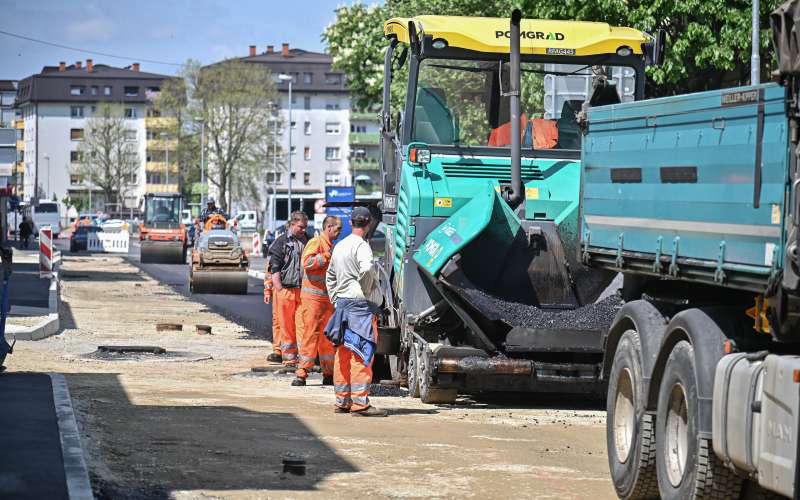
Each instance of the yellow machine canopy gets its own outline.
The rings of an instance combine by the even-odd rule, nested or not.
[[[611,26],[605,23],[573,21],[522,19],[521,24],[521,40],[520,49],[522,54],[584,56],[616,53],[619,48],[628,47],[633,54],[642,54],[642,44],[650,40],[649,35],[632,28]],[[448,46],[479,52],[498,53],[509,53],[510,47],[509,18],[498,18],[423,15],[411,18],[392,18],[384,23],[384,33],[386,37],[397,38],[400,42],[409,43],[408,23],[413,20],[418,35],[430,36],[434,41],[438,39],[445,40]]]

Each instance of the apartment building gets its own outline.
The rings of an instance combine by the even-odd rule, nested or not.
[[[377,112],[351,112],[350,117],[350,129],[349,140],[350,166],[353,183],[356,187],[356,196],[360,198],[381,198],[381,183],[379,165],[380,150],[379,141],[379,124]]]
[[[288,43],[283,43],[279,51],[269,44],[264,52],[258,53],[256,46],[249,46],[249,55],[239,60],[249,63],[264,64],[276,77],[281,74],[291,76],[292,93],[291,146],[292,164],[292,209],[312,210],[315,201],[324,198],[324,187],[328,185],[351,185],[352,179],[349,163],[348,133],[350,129],[350,100],[343,73],[332,69],[332,57],[326,54],[290,47]],[[286,171],[271,172],[269,163],[265,177],[270,181],[269,192],[274,189],[277,200],[276,212],[278,221],[287,217],[288,176]],[[277,80],[276,85],[280,95],[280,111],[285,125],[280,139],[284,153],[289,153],[289,81]]]
[[[93,116],[104,102],[122,105],[126,125],[125,139],[133,144],[140,162],[139,172],[130,179],[124,195],[124,208],[136,208],[144,192],[177,191],[177,166],[172,160],[168,171],[165,158],[169,149],[175,150],[176,141],[170,140],[165,131],[170,129],[172,119],[160,117],[152,104],[164,80],[170,76],[141,71],[138,62],[123,68],[94,63],[88,58],[84,65],[81,60],[69,66],[63,61],[57,66],[45,66],[42,71],[19,82],[17,90],[16,105],[21,113],[22,143],[22,189],[25,200],[54,197],[59,201],[80,199],[83,210],[105,209],[106,200],[102,199],[100,190],[78,175],[77,168],[81,161],[80,145],[84,137],[87,120]]]
[[[13,80],[0,80],[0,128],[11,128],[17,117],[17,110],[15,107],[15,101],[17,89],[17,81]]]

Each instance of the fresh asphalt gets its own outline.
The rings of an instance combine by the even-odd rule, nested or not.
[[[199,294],[190,294],[188,285],[189,273],[189,265],[140,263],[140,248],[138,242],[132,239],[129,253],[126,257],[130,262],[140,268],[151,277],[198,302],[202,303],[221,315],[246,327],[253,335],[271,340],[271,328],[272,314],[271,307],[263,303],[263,286],[262,281],[254,278],[249,278],[247,295]],[[263,260],[259,258],[251,258],[251,269],[263,270]]]

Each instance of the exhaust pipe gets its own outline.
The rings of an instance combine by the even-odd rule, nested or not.
[[[521,141],[520,118],[520,89],[521,85],[520,78],[520,29],[521,13],[520,9],[514,9],[511,16],[510,25],[510,81],[509,85],[511,132],[511,189],[506,196],[506,201],[512,208],[516,208],[523,199],[523,189],[521,175]]]

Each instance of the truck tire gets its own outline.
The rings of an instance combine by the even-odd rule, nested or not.
[[[433,354],[426,348],[424,351],[420,349],[418,359],[419,385],[419,395],[422,402],[428,404],[449,404],[455,402],[458,392],[456,388],[439,388],[434,386],[434,363]]]
[[[419,383],[420,377],[418,347],[416,342],[412,341],[409,347],[408,372],[407,379],[408,389],[410,397],[416,398],[420,398],[420,390]]]
[[[712,499],[717,500],[738,499],[741,491],[742,479],[723,465],[714,453],[710,440],[698,436],[698,411],[697,384],[695,376],[695,358],[693,346],[688,341],[679,341],[673,348],[667,361],[659,390],[657,413],[656,440],[657,445],[656,462],[660,495],[665,500],[692,499]]]
[[[653,416],[645,413],[642,373],[641,351],[638,332],[628,329],[621,337],[616,349],[609,378],[608,395],[606,402],[607,410],[607,426],[606,430],[609,468],[613,484],[618,496],[623,499],[641,499],[658,498],[658,483],[656,475],[656,455],[655,424]]]

